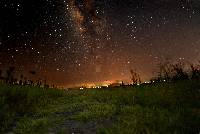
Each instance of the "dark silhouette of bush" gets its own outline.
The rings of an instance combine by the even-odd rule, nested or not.
[[[20,76],[19,85],[23,85],[23,77],[25,77],[21,74]]]
[[[2,70],[0,70],[0,82],[3,82],[4,80],[4,79],[2,75]]]
[[[200,79],[200,65],[196,65],[196,66],[192,64],[191,66],[190,64],[191,72],[191,79],[193,80],[197,79],[195,80]]]
[[[169,61],[165,61],[167,62],[164,62],[159,65],[159,69],[160,69],[158,73],[158,76],[152,79],[151,81],[158,82],[172,82],[182,80],[189,80],[190,78],[194,79],[195,78],[197,79],[200,75],[198,74],[200,74],[197,68],[192,65],[190,66],[191,70],[185,69],[188,65],[183,63],[183,62],[171,63]],[[190,75],[191,73],[191,77]]]
[[[28,72],[31,73],[29,74],[35,75],[36,73],[37,72],[32,70]]]
[[[27,85],[28,83],[27,78],[25,76],[24,79],[23,85]]]
[[[189,79],[189,74],[188,76],[187,72],[184,71],[184,65],[182,63],[179,63],[172,65],[173,72],[172,81],[183,80]]]
[[[42,83],[40,78],[38,81],[37,79],[36,85],[39,87],[41,87]]]

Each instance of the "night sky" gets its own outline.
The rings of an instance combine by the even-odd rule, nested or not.
[[[110,81],[122,80],[127,81],[130,79],[130,69],[136,69],[139,73],[143,81],[148,80],[156,74],[159,63],[167,59],[174,61],[181,60],[189,62],[195,62],[200,59],[200,0],[102,0],[0,0],[0,69],[4,70],[11,66],[15,66],[16,73],[16,77],[23,74],[29,78],[34,77],[33,79],[47,79],[48,84],[54,84],[62,86],[73,86],[77,84]],[[36,76],[31,76],[29,71],[36,70]]]

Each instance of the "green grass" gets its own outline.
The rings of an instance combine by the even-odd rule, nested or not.
[[[46,89],[34,87],[28,87],[0,85],[0,133],[7,132],[13,132],[19,134],[36,133],[41,134],[51,132],[65,134],[71,132],[65,123],[68,122],[72,122],[72,126],[76,126],[85,131],[88,129],[87,124],[95,126],[95,132],[102,134],[146,134],[162,134],[164,133],[169,134],[174,133],[178,134],[191,133],[200,133],[200,81],[181,81],[174,83],[159,83],[151,85],[144,85],[133,87],[122,87],[109,89],[79,90],[72,90],[66,91],[54,89]]]

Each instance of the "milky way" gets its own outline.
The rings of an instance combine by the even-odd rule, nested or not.
[[[16,66],[16,78],[23,74],[27,77],[34,77],[29,74],[29,70],[36,70],[36,75],[34,79],[47,79],[48,84],[54,84],[64,86],[73,86],[77,84],[110,81],[130,81],[130,69],[136,69],[141,76],[143,81],[148,80],[156,74],[159,63],[167,59],[174,61],[181,60],[185,62],[195,62],[200,59],[200,2],[196,0],[181,0],[177,1],[171,0],[158,0],[153,2],[149,0],[56,0],[1,0],[0,4],[1,8],[0,23],[0,69],[5,70],[10,66]]]

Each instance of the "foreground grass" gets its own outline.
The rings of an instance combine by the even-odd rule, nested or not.
[[[144,85],[133,87],[122,87],[110,89],[92,90],[73,90],[67,91],[52,89],[45,89],[33,87],[25,87],[1,85],[0,88],[0,133],[7,132],[13,132],[17,134],[24,134],[31,133],[35,134],[56,133],[70,133],[74,132],[112,134],[127,134],[156,133],[160,134],[167,133],[175,133],[179,134],[188,133],[200,133],[200,82],[196,81],[181,81],[183,82],[171,83],[162,83],[151,85]]]

